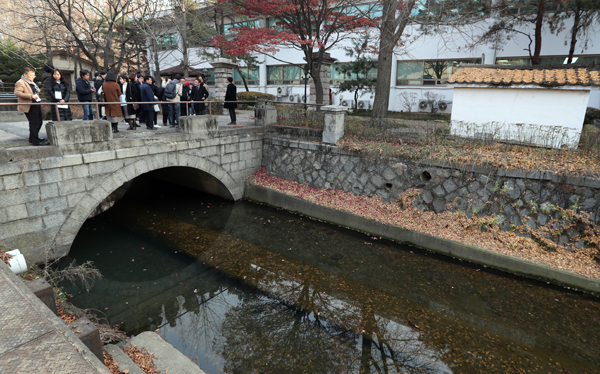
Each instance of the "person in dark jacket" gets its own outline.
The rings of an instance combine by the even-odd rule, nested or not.
[[[139,123],[144,124],[146,123],[145,115],[145,111],[144,111],[140,108],[142,107],[138,108],[138,117]],[[141,87],[144,83],[144,76],[142,75],[138,72],[137,74],[136,72],[137,79],[136,81],[138,85],[138,89],[139,87],[141,90]]]
[[[142,102],[155,102],[154,93],[151,86],[152,82],[152,77],[148,75],[144,77],[144,84],[140,87],[141,99]],[[153,104],[141,104],[141,108],[145,115],[146,121],[146,125],[147,129],[152,130],[156,130],[156,127],[153,126],[155,113],[154,106]]]
[[[162,118],[163,126],[167,126],[169,119],[169,115],[170,105],[167,103],[163,103],[168,100],[167,99],[164,94],[166,86],[166,84],[172,80],[170,79],[164,81],[159,90],[159,95],[157,95],[158,99],[162,102],[161,105],[163,120]]]
[[[99,71],[98,76],[93,81],[94,86],[96,95],[96,99],[99,103],[101,100],[101,96],[100,92],[102,92],[101,87],[102,89],[103,83],[104,84],[107,73],[103,71]],[[104,105],[100,105],[98,109],[102,112]],[[105,120],[107,116],[102,116],[101,120],[102,119]]]
[[[105,80],[102,87],[104,92],[106,103],[114,102],[119,102],[119,98],[122,93],[120,85],[116,81],[116,77],[113,72],[109,72],[104,76]],[[106,117],[109,122],[111,122],[113,133],[118,133],[118,123],[122,115],[122,112],[120,104],[106,104],[105,109]]]
[[[129,126],[127,130],[135,130],[137,126],[136,121],[137,120],[136,113],[134,109],[132,104],[128,104],[121,107],[124,114],[125,119]],[[125,102],[135,102],[133,91],[134,91],[129,77],[125,75],[120,76],[122,92],[125,96]]]
[[[227,87],[225,96],[224,101],[224,108],[228,108],[231,122],[227,125],[236,125],[236,119],[235,108],[237,108],[237,103],[234,101],[237,101],[237,90],[236,86],[232,83],[234,78],[228,76],[227,80],[229,83]]]
[[[129,83],[127,87],[131,89],[131,93],[132,101],[127,98],[127,102],[141,102],[140,87],[138,83],[137,75],[134,73],[129,73]],[[137,104],[132,104],[131,107],[132,112],[127,112],[136,114],[136,120],[141,110],[140,106]],[[135,127],[140,127],[137,123]],[[128,110],[130,107],[128,104]]]
[[[192,87],[192,91],[191,95],[192,101],[204,101],[208,98],[209,94],[208,90],[204,86],[202,77],[200,77],[194,81],[195,85]],[[196,115],[205,115],[205,109],[206,108],[204,103],[194,103],[194,110]]]
[[[52,71],[52,77],[46,80],[45,89],[49,102],[63,104],[69,101],[71,92],[69,87],[59,70],[57,69]],[[72,121],[72,115],[69,105],[65,108],[58,108],[58,110],[60,121]],[[52,106],[50,111],[52,117],[52,121],[57,121],[57,110],[56,106]]]
[[[90,71],[83,69],[80,73],[80,77],[76,81],[76,89],[78,101],[82,103],[92,103],[92,95],[95,91],[95,88],[91,86],[89,81],[90,77]],[[83,120],[94,120],[94,114],[93,109],[91,104],[84,104],[82,106],[84,114],[83,116]]]
[[[189,82],[186,82],[184,78],[183,77],[180,81],[182,84],[182,94],[180,99],[181,101],[180,105],[181,107],[180,111],[184,116],[188,116],[189,114],[189,103],[185,103],[191,100],[191,92]]]
[[[161,89],[155,84],[155,80],[154,77],[151,77],[152,81],[151,87],[153,91],[155,98],[160,101],[159,90]],[[158,115],[155,111],[154,120],[154,126],[158,125],[157,124],[157,119]]]

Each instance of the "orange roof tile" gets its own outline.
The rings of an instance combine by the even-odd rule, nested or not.
[[[600,71],[584,67],[555,68],[553,67],[545,69],[538,67],[527,67],[513,68],[502,66],[486,66],[482,65],[478,66],[468,65],[459,68],[452,76],[449,80],[449,83],[460,84],[481,84],[500,85],[504,86],[511,85],[519,85],[534,84],[544,86],[578,85],[585,86],[600,86]]]

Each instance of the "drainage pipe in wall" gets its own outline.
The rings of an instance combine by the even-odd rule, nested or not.
[[[26,261],[24,257],[20,252],[18,249],[17,249],[6,252],[7,253],[14,256],[10,258],[9,262],[9,266],[13,273],[17,274],[17,275],[27,271],[27,266]]]

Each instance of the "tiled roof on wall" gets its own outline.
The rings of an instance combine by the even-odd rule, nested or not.
[[[519,85],[562,86],[570,85],[589,86],[600,86],[600,72],[599,68],[579,67],[560,68],[550,67],[535,67],[527,66],[523,67],[488,65],[461,65],[449,80],[449,83],[458,84],[485,84],[502,86]]]

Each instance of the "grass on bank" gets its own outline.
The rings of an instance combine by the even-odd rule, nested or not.
[[[345,120],[345,136],[337,143],[342,149],[359,152],[368,156],[387,157],[404,157],[420,161],[435,161],[448,162],[458,165],[479,165],[507,169],[521,169],[533,171],[550,171],[562,174],[600,178],[600,129],[589,124],[584,126],[577,150],[543,148],[502,142],[495,140],[469,139],[450,136],[450,123],[443,120],[426,120],[399,118],[389,118],[381,120],[373,120],[367,117],[347,116]]]

